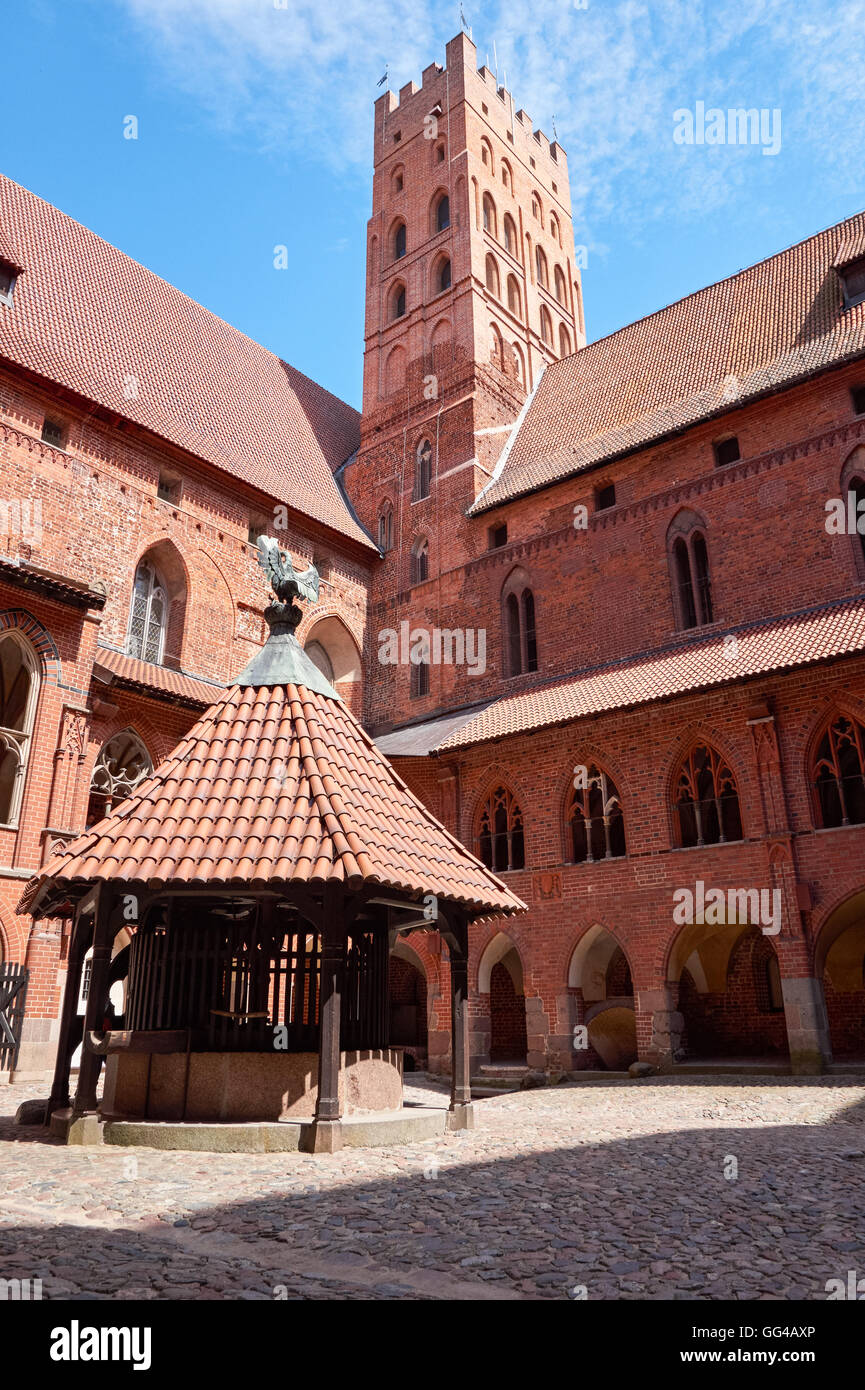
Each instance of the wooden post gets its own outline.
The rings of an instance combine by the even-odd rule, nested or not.
[[[106,884],[99,884],[94,921],[92,967],[84,1023],[78,1083],[73,1109],[75,1116],[97,1111],[96,1091],[102,1058],[88,1048],[88,1033],[102,1031],[114,934],[111,918],[113,907],[113,894]]]
[[[46,1113],[46,1125],[54,1111],[70,1107],[69,1083],[71,1063],[75,1045],[72,1029],[76,1017],[83,963],[90,936],[86,915],[79,908],[76,912],[69,945],[66,980],[62,1005],[59,1036],[52,1087]]]
[[[309,1146],[312,1152],[334,1152],[342,1148],[341,1115],[339,1095],[340,1055],[340,1027],[346,951],[346,938],[343,914],[343,894],[340,886],[327,884],[325,889],[322,931],[318,1089],[315,1115]]]
[[[468,931],[466,918],[460,914],[454,918],[452,927],[444,933],[449,948],[450,960],[452,1041],[452,1086],[448,1122],[449,1129],[472,1128],[474,1123],[471,1100],[469,1037],[468,962]]]

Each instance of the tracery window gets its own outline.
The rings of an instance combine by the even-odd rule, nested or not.
[[[0,825],[14,825],[18,818],[33,726],[39,684],[37,660],[28,642],[10,631],[0,639]]]
[[[429,497],[431,490],[432,462],[432,447],[429,439],[424,439],[418,446],[416,454],[414,500],[419,500]]]
[[[533,593],[522,571],[516,571],[510,576],[503,591],[503,611],[505,670],[506,676],[514,676],[538,670],[538,664],[535,607]]]
[[[429,546],[426,538],[420,538],[414,544],[411,554],[411,575],[413,583],[418,584],[425,582],[429,576]]]
[[[496,873],[525,867],[524,831],[521,808],[510,790],[501,785],[490,793],[481,811],[477,841],[478,856],[487,867]]]
[[[569,846],[574,862],[594,862],[598,860],[624,856],[626,852],[624,822],[619,794],[613,781],[605,772],[593,764],[582,769],[572,785],[567,812]]]
[[[152,771],[152,761],[141,739],[129,728],[115,735],[104,744],[98,756],[91,779],[87,821],[88,827],[110,813],[116,803],[125,799]]]
[[[678,629],[689,629],[710,624],[714,619],[714,614],[707,545],[703,525],[694,512],[682,512],[675,518],[668,532],[668,542],[674,595],[675,617]]]
[[[688,847],[742,840],[742,827],[738,792],[735,778],[728,764],[716,750],[706,745],[697,745],[688,753],[681,766],[675,786],[673,799],[678,825],[679,846]]]
[[[163,659],[169,608],[167,589],[155,567],[146,561],[142,561],[136,571],[127,637],[126,649],[127,655],[155,664],[160,664]]]
[[[821,826],[826,828],[865,823],[865,728],[858,720],[839,714],[828,725],[817,747],[812,770],[812,781],[816,808]]]
[[[385,553],[393,547],[393,509],[390,501],[386,501],[379,512],[378,523],[378,539],[379,549]]]

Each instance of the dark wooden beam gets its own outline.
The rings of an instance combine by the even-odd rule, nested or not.
[[[71,934],[67,962],[67,972],[61,1012],[60,1029],[53,1081],[46,1116],[46,1124],[54,1111],[69,1107],[71,1098],[69,1086],[71,1063],[77,1040],[73,1027],[76,1019],[84,957],[90,942],[92,927],[90,919],[79,910],[76,914]]]
[[[113,889],[104,883],[99,885],[94,921],[92,965],[84,1024],[78,1083],[73,1109],[75,1116],[97,1111],[96,1092],[102,1058],[88,1047],[88,1036],[91,1032],[102,1033],[108,990],[108,978],[114,938],[122,923],[113,922],[115,902]]]

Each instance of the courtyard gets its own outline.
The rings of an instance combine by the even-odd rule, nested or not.
[[[40,1092],[20,1086],[0,1088],[0,1257],[6,1278],[41,1278],[43,1299],[122,1300],[576,1300],[827,1299],[827,1282],[865,1269],[865,1077],[801,1078],[714,1076],[590,1081],[505,1094],[475,1102],[476,1128],[397,1148],[343,1150],[335,1155],[195,1153],[119,1147],[75,1148],[51,1139],[44,1128],[14,1125],[16,1106]],[[419,1075],[406,1086],[407,1104],[447,1106],[446,1086]]]

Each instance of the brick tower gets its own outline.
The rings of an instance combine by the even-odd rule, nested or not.
[[[447,44],[445,68],[434,63],[424,70],[420,89],[413,81],[375,102],[373,211],[368,224],[363,415],[360,451],[345,478],[357,511],[387,554],[371,591],[368,661],[377,678],[368,682],[367,719],[375,729],[431,714],[465,698],[458,672],[444,664],[420,674],[404,664],[377,669],[379,631],[401,623],[448,628],[449,575],[489,545],[486,524],[466,518],[465,510],[488,481],[511,426],[547,362],[570,353],[585,342],[579,274],[575,264],[567,159],[559,144],[549,142],[485,66],[478,71],[475,46],[464,32]]]

